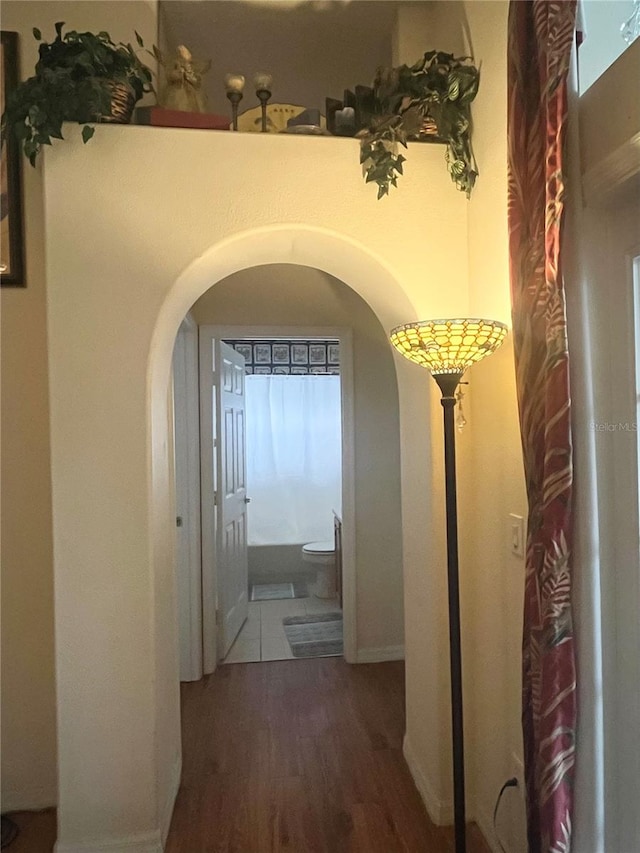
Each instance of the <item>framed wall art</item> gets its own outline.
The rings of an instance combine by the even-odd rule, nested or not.
[[[1,155],[1,208],[0,231],[0,282],[2,286],[25,286],[24,263],[21,159],[20,149],[13,134],[4,134],[2,140]],[[18,33],[1,31],[0,61],[0,113],[3,113],[8,95],[18,83]]]

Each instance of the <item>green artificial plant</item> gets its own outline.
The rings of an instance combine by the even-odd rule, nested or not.
[[[2,133],[13,132],[19,141],[27,158],[34,165],[42,145],[50,145],[53,139],[62,139],[62,124],[66,121],[76,121],[83,125],[82,138],[85,143],[93,136],[94,130],[88,123],[111,120],[113,85],[125,85],[133,104],[141,99],[145,93],[154,91],[151,70],[142,63],[131,44],[114,43],[107,32],[97,33],[69,31],[63,35],[64,22],[55,23],[56,37],[52,43],[43,42],[41,32],[36,28],[32,29],[34,36],[40,43],[39,56],[34,75],[18,85],[10,95],[2,119]],[[143,39],[135,32],[139,47],[144,48]]]
[[[366,182],[375,182],[378,186],[378,199],[388,194],[390,186],[397,186],[397,177],[403,173],[403,164],[406,159],[398,150],[398,143],[407,149],[407,139],[416,138],[427,127],[436,134],[433,138],[446,143],[446,162],[453,181],[469,197],[479,171],[471,148],[471,126],[470,105],[477,93],[479,84],[479,72],[470,57],[455,57],[451,54],[431,50],[415,65],[379,69],[374,84],[374,93],[378,114],[369,128],[360,132],[361,144],[360,161],[363,166]]]

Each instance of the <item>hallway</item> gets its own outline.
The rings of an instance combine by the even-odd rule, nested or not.
[[[182,685],[183,776],[165,853],[271,853],[278,850],[299,853],[446,853],[453,850],[450,832],[434,826],[427,817],[402,755],[404,711],[404,665],[400,662],[352,666],[337,658],[225,665],[203,681]],[[468,853],[488,853],[488,848],[475,826],[471,826],[468,841]]]

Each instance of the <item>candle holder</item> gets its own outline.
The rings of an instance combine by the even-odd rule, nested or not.
[[[261,132],[267,132],[267,104],[272,94],[271,90],[272,82],[272,76],[263,72],[258,72],[254,78],[254,84],[256,88],[256,93],[261,105]]]
[[[224,79],[226,88],[226,94],[232,106],[232,127],[234,131],[238,131],[238,106],[243,97],[243,91],[245,80],[244,75],[234,74],[227,74]]]

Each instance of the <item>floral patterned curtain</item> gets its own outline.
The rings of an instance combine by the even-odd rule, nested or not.
[[[567,112],[567,79],[576,18],[576,0],[510,0],[508,30],[508,118],[510,275],[517,389],[529,511],[526,557],[523,645],[523,727],[529,851],[533,853],[567,853],[571,850],[576,711],[576,688],[571,600],[572,490],[573,473],[570,416],[569,371],[562,264],[562,222],[564,191],[564,154]]]

